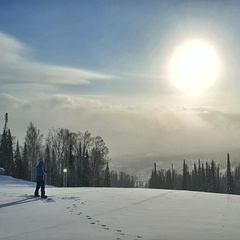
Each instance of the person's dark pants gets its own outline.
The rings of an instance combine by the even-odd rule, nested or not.
[[[45,196],[45,186],[44,177],[42,176],[39,177],[39,175],[36,180],[37,180],[36,187],[34,195],[35,197],[39,196],[39,190],[41,187],[41,197]]]

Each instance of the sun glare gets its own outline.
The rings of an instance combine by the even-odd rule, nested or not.
[[[169,65],[169,75],[172,82],[176,87],[184,92],[188,95],[193,96],[199,95],[199,94],[213,85],[217,78],[219,74],[220,70],[220,63],[219,58],[211,45],[204,41],[194,39],[186,42],[182,45],[178,47],[171,57]]]

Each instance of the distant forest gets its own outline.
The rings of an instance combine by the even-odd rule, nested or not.
[[[17,178],[31,181],[35,181],[35,168],[40,159],[45,163],[45,167],[47,172],[45,178],[47,184],[56,186],[73,187],[135,187],[135,178],[123,172],[110,171],[108,162],[111,160],[108,158],[109,150],[101,136],[94,137],[87,130],[83,133],[79,131],[76,133],[64,128],[52,128],[48,133],[43,144],[44,136],[31,121],[27,128],[23,146],[20,146],[18,140],[12,136],[10,128],[8,128],[8,115],[6,112],[4,125],[0,143],[0,167],[4,168],[6,174]]]
[[[190,171],[185,159],[183,163],[182,173],[178,173],[173,167],[167,170],[158,170],[155,162],[149,181],[146,183],[138,182],[136,178],[124,172],[118,172],[110,169],[108,164],[109,160],[109,150],[101,136],[93,137],[89,131],[81,132],[72,132],[65,128],[50,129],[45,140],[39,129],[31,122],[27,128],[23,146],[20,146],[16,137],[12,137],[11,131],[8,127],[8,115],[6,112],[4,125],[0,143],[0,167],[4,168],[6,174],[17,178],[31,181],[35,181],[35,168],[40,159],[44,161],[47,172],[45,178],[47,184],[60,187],[126,187],[130,188],[135,187],[146,187],[160,189],[169,189],[199,191],[219,193],[240,194],[240,166],[231,169],[230,155],[227,153],[226,166],[226,171],[221,171],[214,161],[204,163],[199,160],[194,165],[192,170]]]
[[[230,156],[228,152],[226,162],[226,171],[222,172],[213,159],[210,163],[208,162],[203,163],[199,160],[194,165],[193,169],[190,171],[188,166],[185,160],[183,162],[183,167],[182,174],[177,173],[177,172],[173,167],[167,170],[157,170],[156,163],[154,163],[154,167],[149,181],[149,188],[169,189],[186,190],[219,193],[236,194],[240,195],[240,165],[232,169],[231,167]]]

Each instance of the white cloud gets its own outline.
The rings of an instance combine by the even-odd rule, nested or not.
[[[7,81],[35,83],[50,84],[85,84],[91,82],[89,81],[104,79],[104,80],[111,79],[111,76],[91,71],[84,70],[76,68],[52,65],[47,65],[43,63],[37,61],[32,58],[30,54],[30,50],[27,46],[13,38],[5,34],[0,32],[0,70],[1,72],[0,77],[0,81]]]
[[[0,52],[1,50],[0,62],[1,66],[6,64],[6,65],[11,63],[14,62],[20,61],[26,58],[27,57],[23,55],[28,52],[28,48],[22,43],[21,43],[13,38],[1,32],[0,33]]]

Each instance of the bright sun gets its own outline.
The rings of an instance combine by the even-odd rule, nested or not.
[[[220,63],[219,58],[216,53],[212,46],[202,40],[195,39],[184,42],[185,43],[176,49],[171,58],[169,64],[169,72],[170,78],[174,85],[181,90],[187,94],[193,96],[199,95],[202,92],[208,88],[213,85],[219,74],[220,70]]]

